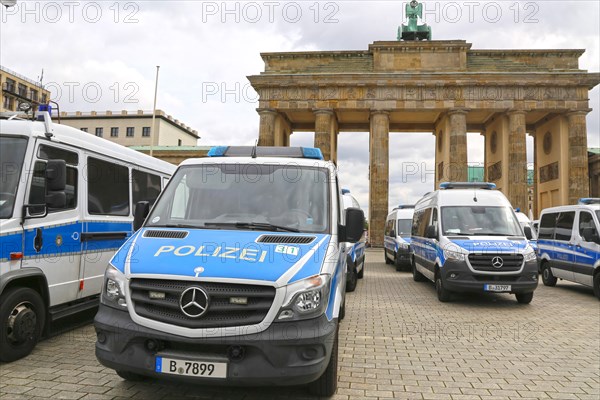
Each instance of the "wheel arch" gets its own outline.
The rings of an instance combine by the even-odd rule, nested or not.
[[[5,274],[0,277],[0,296],[8,290],[15,287],[27,287],[39,293],[47,308],[49,305],[49,296],[48,285],[46,277],[41,269],[33,267],[11,271]]]

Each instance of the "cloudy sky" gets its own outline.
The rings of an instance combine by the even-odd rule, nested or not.
[[[369,44],[378,40],[395,40],[397,27],[403,22],[404,2],[398,1],[182,1],[18,1],[14,8],[0,10],[0,65],[37,80],[43,68],[43,80],[63,111],[152,110],[156,66],[160,65],[158,107],[200,132],[200,145],[253,144],[258,137],[257,95],[250,88],[246,76],[260,73],[264,68],[260,52],[330,50],[366,50]],[[600,7],[598,1],[425,1],[425,21],[433,27],[434,40],[461,39],[471,43],[474,49],[542,49],[577,48],[587,50],[580,60],[580,68],[596,72],[600,70]],[[390,138],[390,206],[402,203],[414,203],[425,192],[433,189],[434,139],[431,133],[391,133]],[[344,186],[350,188],[364,208],[368,208],[368,133],[341,133],[339,140],[339,166]],[[600,91],[597,86],[590,94],[590,105],[595,109],[587,117],[589,146],[600,147],[599,127]],[[483,139],[476,133],[469,135],[469,163],[483,163]],[[297,133],[292,136],[292,145],[312,146],[313,133]],[[530,162],[532,140],[528,140]]]

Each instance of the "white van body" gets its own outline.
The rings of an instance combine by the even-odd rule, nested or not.
[[[555,286],[557,278],[579,283],[593,288],[596,295],[600,298],[600,205],[591,203],[549,208],[542,211],[540,219],[538,242],[538,254],[543,283],[547,286]]]
[[[35,345],[48,321],[97,306],[106,263],[133,232],[132,225],[134,202],[139,200],[154,201],[175,169],[173,165],[70,127],[53,123],[47,113],[41,113],[42,121],[7,119],[0,120],[0,141],[2,185],[0,196],[0,330],[9,334],[0,334],[0,360],[10,361],[27,355]],[[57,162],[66,164],[66,187],[57,194],[51,190],[47,176],[46,165]],[[64,206],[57,208],[47,205],[48,196],[65,197]],[[26,324],[27,328],[16,326],[21,323]]]
[[[426,195],[416,204],[413,221],[412,240],[413,258],[412,262],[413,276],[416,281],[426,278],[435,282],[439,301],[448,301],[452,292],[481,292],[514,293],[520,303],[530,303],[538,281],[536,255],[525,237],[509,201],[500,191],[492,190],[496,185],[483,183],[442,183],[440,189]]]
[[[384,256],[386,264],[395,264],[397,270],[401,270],[403,266],[410,266],[412,252],[410,247],[411,241],[412,220],[414,213],[414,206],[399,206],[389,213],[386,219],[384,234]]]
[[[350,292],[354,291],[356,287],[358,279],[362,279],[364,276],[366,243],[366,234],[363,234],[360,240],[353,244],[348,244],[348,269],[346,290]],[[362,209],[359,203],[348,189],[342,189],[344,209],[353,208]]]

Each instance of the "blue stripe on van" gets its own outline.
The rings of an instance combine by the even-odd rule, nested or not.
[[[6,261],[10,259],[10,253],[15,252],[22,252],[22,233],[15,233],[6,235],[0,237],[0,261]]]

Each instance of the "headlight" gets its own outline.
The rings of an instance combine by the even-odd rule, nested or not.
[[[126,280],[124,274],[110,264],[109,265],[105,273],[103,288],[101,294],[101,303],[108,306],[119,309],[125,309],[127,305],[125,298],[125,284]]]
[[[318,275],[290,284],[286,289],[286,295],[282,306],[278,314],[277,320],[297,320],[313,318],[322,314],[325,310],[328,304],[330,288],[330,275]]]
[[[530,247],[530,251],[527,252],[523,254],[525,262],[534,261],[537,259],[536,252],[531,249]]]
[[[464,261],[465,259],[465,254],[457,250],[445,249],[443,253],[444,253],[444,257],[449,260]]]
[[[399,248],[406,250],[410,247],[409,246],[407,243],[400,243],[399,246]]]

